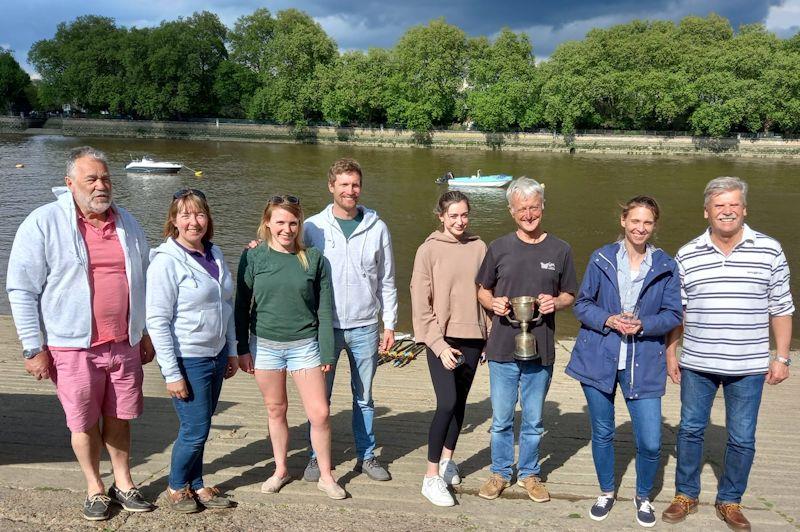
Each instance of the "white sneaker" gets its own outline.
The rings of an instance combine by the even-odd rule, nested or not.
[[[439,462],[439,475],[447,485],[453,486],[461,484],[461,478],[459,474],[459,470],[457,464],[452,460],[448,459],[444,459]]]
[[[448,490],[447,486],[441,477],[437,475],[433,477],[424,477],[421,493],[433,504],[437,506],[448,507],[452,506],[456,503]]]

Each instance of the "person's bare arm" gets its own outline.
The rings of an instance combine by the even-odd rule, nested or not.
[[[792,315],[784,315],[782,316],[770,316],[770,324],[775,342],[777,356],[789,358],[789,353],[792,330]],[[767,384],[775,385],[780,383],[789,377],[789,367],[786,365],[776,360],[771,360],[766,378]]]
[[[681,378],[681,371],[678,363],[677,352],[678,344],[683,332],[683,325],[679,325],[669,332],[666,337],[666,359],[667,373],[674,384],[680,384]]]
[[[502,296],[498,297],[494,297],[492,290],[484,288],[483,286],[479,285],[478,294],[478,299],[480,303],[487,311],[500,316],[507,316],[510,312],[510,305],[508,297]]]

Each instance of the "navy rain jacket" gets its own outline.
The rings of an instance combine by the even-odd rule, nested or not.
[[[607,318],[622,311],[618,285],[616,257],[619,243],[613,243],[596,250],[590,258],[574,307],[574,313],[582,325],[566,371],[567,375],[607,393],[612,393],[616,379],[622,334],[605,326]],[[654,249],[652,256],[652,266],[645,278],[638,302],[642,330],[628,346],[627,365],[631,373],[631,382],[629,397],[638,399],[662,396],[665,392],[666,375],[665,346],[666,334],[681,323],[683,311],[681,300],[678,268],[674,259],[660,249]]]

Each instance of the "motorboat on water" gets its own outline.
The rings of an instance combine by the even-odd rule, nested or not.
[[[173,162],[157,161],[147,156],[143,156],[140,160],[132,160],[125,168],[127,172],[136,173],[174,174],[179,172],[183,167],[182,163]]]
[[[474,187],[489,188],[501,188],[507,186],[514,177],[504,174],[482,175],[479,169],[475,175],[455,177],[450,171],[436,180],[437,184],[446,184],[452,188],[470,188]]]

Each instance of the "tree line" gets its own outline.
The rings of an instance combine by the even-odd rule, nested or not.
[[[336,44],[310,16],[293,8],[273,13],[263,8],[241,17],[228,29],[215,14],[206,11],[148,28],[123,28],[107,17],[85,16],[59,25],[53,38],[35,42],[27,58],[41,76],[35,91],[6,72],[13,70],[11,54],[0,52],[0,109],[28,99],[30,106],[48,110],[66,103],[89,112],[144,119],[185,119],[199,117],[246,118],[288,124],[385,125],[422,131],[470,124],[482,131],[499,132],[545,128],[567,134],[579,129],[610,129],[685,130],[700,135],[722,136],[737,132],[797,133],[800,128],[800,33],[783,40],[760,24],[740,26],[735,32],[728,20],[716,15],[687,17],[676,23],[669,21],[638,21],[590,31],[583,40],[562,43],[547,60],[536,63],[530,36],[503,28],[494,39],[467,36],[464,31],[440,18],[409,29],[392,48],[339,52]]]

